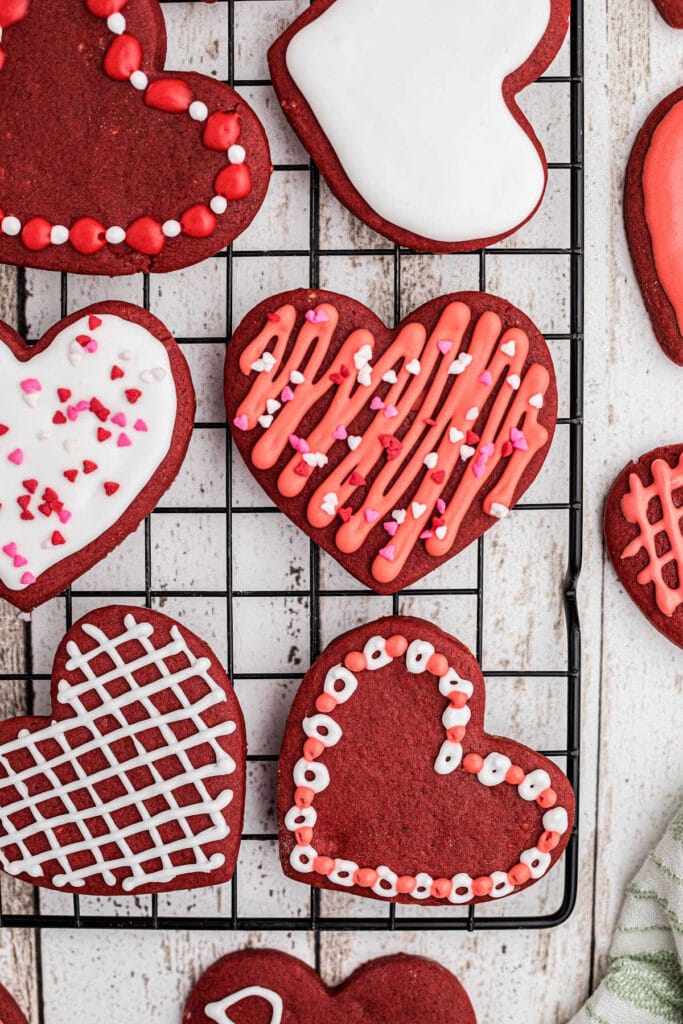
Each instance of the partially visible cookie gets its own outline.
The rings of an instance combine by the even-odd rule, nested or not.
[[[657,339],[666,355],[677,364],[683,365],[683,205],[681,183],[683,179],[683,87],[676,90],[663,100],[647,118],[636,139],[627,167],[624,203],[625,228],[635,271]],[[679,4],[681,23],[683,28],[683,4]]]
[[[416,618],[395,616],[369,623],[336,639],[307,672],[290,712],[279,761],[278,804],[281,865],[287,876],[309,885],[414,906],[454,906],[500,899],[525,888],[542,878],[558,861],[571,836],[575,799],[568,779],[553,762],[517,742],[484,732],[485,683],[477,661],[466,647],[434,625]]]
[[[629,595],[654,626],[676,645],[683,648],[683,444],[675,444],[650,451],[622,471],[610,491],[605,510],[605,535],[608,551],[618,576]]]
[[[0,1020],[1,1024],[27,1024],[26,1018],[11,995],[4,986],[0,985]]]
[[[246,766],[245,728],[239,704],[222,666],[209,646],[184,626],[159,613],[145,608],[111,606],[89,613],[71,627],[56,653],[52,676],[52,710],[48,717],[20,717],[0,722],[0,866],[6,873],[39,886],[80,895],[138,895],[221,884],[232,877],[241,840]]]
[[[326,987],[314,970],[298,959],[276,950],[252,950],[228,954],[211,966],[199,980],[188,1000],[183,1015],[183,1024],[418,1024],[476,1024],[475,1014],[466,992],[454,976],[436,962],[420,957],[401,955],[389,956],[371,961],[358,968],[345,982],[335,988]]]
[[[683,0],[654,0],[656,6],[659,12],[666,21],[674,28],[683,28]]]

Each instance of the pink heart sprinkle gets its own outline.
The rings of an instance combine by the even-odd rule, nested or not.
[[[492,374],[486,369],[478,378],[478,382],[486,385],[491,386],[493,382]]]
[[[97,351],[98,345],[96,339],[90,339],[87,344],[86,348],[89,353],[93,353]]]
[[[233,421],[234,426],[241,430],[248,430],[248,418],[246,414],[241,415],[236,417]]]
[[[80,412],[85,411],[89,411],[91,402],[85,400],[81,400],[75,406],[76,410]]]
[[[396,533],[398,529],[398,523],[392,520],[384,523],[383,525],[385,530],[389,535],[393,537]]]
[[[78,417],[78,410],[73,406],[67,406],[67,416],[70,421],[76,421]]]
[[[8,460],[17,465],[21,465],[24,458],[24,454],[22,448],[17,448],[8,455]]]
[[[14,557],[17,551],[17,546],[15,542],[11,542],[2,547],[2,551],[10,557]]]
[[[510,440],[513,444],[516,441],[521,440],[524,436],[522,431],[517,428],[513,426],[510,431]]]
[[[436,505],[437,512],[441,515],[446,511],[446,502],[442,499],[438,499]]]
[[[302,454],[306,454],[311,450],[308,444],[304,439],[292,434],[288,439],[292,448]]]
[[[428,530],[427,530],[425,531],[424,531],[420,534],[419,539],[424,540],[431,539],[433,536],[432,532]]]
[[[440,340],[437,344],[439,351],[443,354],[447,354],[453,346],[453,342],[446,340]]]
[[[495,452],[495,446],[491,443],[489,443],[483,446],[482,446],[480,450],[482,455],[489,457],[493,456]]]
[[[13,559],[13,564],[15,568],[19,568],[24,566],[28,564],[28,560],[23,556],[19,555],[15,555]]]
[[[370,410],[376,411],[381,410],[385,408],[385,404],[379,396],[375,396],[372,400],[370,404]]]
[[[391,544],[380,550],[379,554],[383,557],[389,561],[393,561],[395,556],[395,545]]]
[[[387,405],[384,411],[385,418],[392,418],[398,415],[398,409],[393,405]]]
[[[132,443],[130,439],[127,434],[123,433],[119,435],[117,443],[117,447],[126,447],[131,445]]]
[[[28,378],[21,382],[21,387],[25,393],[29,394],[31,393],[42,392],[42,387],[39,381],[34,378]]]
[[[29,572],[25,572],[22,576],[20,580],[21,584],[25,585],[29,585],[35,583],[36,579],[34,575]]]
[[[283,390],[281,394],[280,398],[283,403],[293,400],[294,394],[291,388],[287,385]]]
[[[63,509],[58,512],[58,518],[62,524],[66,524],[72,517],[72,513],[65,509]]]
[[[309,310],[306,314],[306,320],[314,324],[329,322],[329,316],[321,309],[316,310]]]
[[[346,440],[348,435],[346,429],[343,425],[339,425],[333,432],[333,437],[337,440]]]
[[[142,432],[148,432],[148,427],[146,423],[143,419],[137,419],[134,424],[134,430]]]
[[[373,509],[366,509],[365,514],[365,518],[368,523],[372,523],[376,521],[379,517],[379,513]]]
[[[485,458],[479,457],[472,465],[472,472],[474,473],[475,477],[480,478],[484,474],[486,462]]]
[[[120,412],[111,417],[111,421],[122,428],[126,426],[127,420],[125,414]]]

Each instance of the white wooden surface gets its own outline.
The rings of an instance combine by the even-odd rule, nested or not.
[[[580,882],[577,909],[567,925],[550,931],[432,934],[329,934],[322,937],[323,977],[335,983],[368,957],[399,950],[432,955],[457,973],[469,990],[482,1024],[560,1024],[576,1010],[601,972],[623,889],[681,797],[683,762],[680,739],[683,657],[648,625],[623,593],[604,555],[599,517],[610,481],[630,456],[683,436],[682,372],[665,359],[654,341],[633,277],[620,222],[623,170],[632,140],[649,109],[681,81],[683,38],[660,21],[650,0],[586,0],[588,202],[587,227],[586,552],[581,592],[584,644]],[[246,935],[120,932],[23,932],[0,931],[0,979],[12,989],[32,1021],[59,1024],[106,1018],[113,1024],[174,1024],[193,981],[218,955],[243,945],[271,945],[312,958],[312,938],[305,933]],[[487,540],[484,663],[490,668],[563,668],[565,634],[558,587],[566,558],[566,515],[519,513],[528,520],[501,523]],[[295,592],[307,586],[308,548],[298,531],[280,522],[237,517],[234,545],[235,587],[265,588],[276,573],[293,596],[256,608],[253,600],[236,601],[234,622],[236,671],[304,670],[308,663],[306,600]],[[155,587],[223,586],[226,551],[210,515],[156,517],[152,535]],[[152,280],[152,308],[180,335],[224,337],[224,263],[211,260],[197,268]],[[531,684],[515,678],[490,683],[489,726],[541,747],[562,742],[563,689],[550,679]],[[489,288],[521,304],[548,332],[567,329],[566,262],[562,257],[540,265],[525,257],[490,257]],[[222,8],[188,4],[172,7],[169,64],[225,76],[227,47]],[[237,248],[307,245],[308,187],[303,171],[276,176],[264,210]],[[241,853],[240,907],[255,914],[306,913],[307,890],[280,876],[271,844],[255,844]],[[265,78],[265,47],[305,0],[236,4],[237,76]],[[223,501],[225,452],[223,433],[198,430],[186,468],[163,504],[209,506]],[[376,258],[323,260],[321,283],[357,296],[391,319],[392,261]],[[403,271],[405,309],[442,291],[477,286],[476,257],[406,258]],[[256,685],[237,681],[254,751],[276,752],[293,686],[274,681]],[[235,264],[235,318],[265,294],[306,283],[307,261],[266,259]],[[524,99],[553,160],[567,159],[566,100],[558,87],[532,87]],[[567,244],[567,191],[554,175],[542,212],[511,244]],[[221,346],[205,345],[188,350],[200,399],[200,422],[221,419]],[[475,608],[472,599],[406,598],[402,610],[433,618],[466,642],[473,640]],[[225,655],[227,626],[224,603],[163,600],[158,605],[194,626]],[[300,161],[304,154],[281,118],[270,89],[246,91],[266,123],[277,162]],[[85,579],[94,587],[139,587],[138,535]],[[353,601],[323,603],[324,639],[388,608],[386,599],[359,594]],[[382,245],[375,236],[324,197],[321,228],[325,245]],[[35,337],[59,314],[57,277],[30,273],[29,329]],[[36,671],[47,672],[63,625],[63,608],[55,601],[34,615]],[[141,300],[140,281],[70,279],[69,307],[110,296]],[[273,822],[273,772],[255,765],[250,777],[249,829],[270,830]],[[566,436],[560,428],[551,457],[529,500],[544,500],[566,494]],[[21,671],[23,627],[12,610],[3,607],[0,672]],[[544,883],[508,902],[507,912],[547,912],[557,906],[560,878],[552,874]],[[170,912],[226,912],[226,895],[204,890],[159,901]],[[472,580],[474,561],[467,553],[434,576],[458,586]],[[234,466],[235,498],[242,505],[264,502],[238,461]],[[2,881],[3,906],[28,909],[35,895],[30,888]],[[364,902],[325,893],[326,913],[374,913]],[[0,281],[0,317],[13,322],[14,274],[8,270]],[[3,717],[22,708],[22,687],[2,683],[0,709]],[[562,344],[553,348],[563,395],[567,396],[567,366]],[[325,558],[322,572],[325,583],[347,582],[340,570]],[[69,906],[61,896],[42,894],[40,906],[49,911]],[[84,901],[84,911],[111,911],[111,901]],[[95,602],[78,600],[75,615]],[[556,68],[567,72],[566,50]]]

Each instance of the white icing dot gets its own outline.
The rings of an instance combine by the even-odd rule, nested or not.
[[[491,892],[492,898],[500,898],[508,895],[513,891],[514,887],[509,881],[506,872],[500,871],[495,871],[490,874],[493,884]]]
[[[569,824],[567,811],[562,807],[555,807],[545,813],[543,817],[543,825],[546,830],[563,834],[568,830]]]
[[[398,877],[393,871],[386,866],[379,866],[377,869],[378,879],[374,886],[373,884],[372,891],[378,896],[388,898],[396,897]]]
[[[223,196],[216,195],[211,199],[209,204],[210,208],[214,214],[221,215],[225,213],[227,209],[227,199]]]
[[[521,798],[527,801],[534,801],[538,795],[551,786],[551,779],[549,774],[543,769],[537,769],[527,774],[523,781],[518,787],[518,792]]]
[[[69,236],[69,232],[68,228],[62,225],[54,225],[51,229],[50,240],[53,245],[61,245],[67,243]]]
[[[113,34],[120,35],[124,33],[126,28],[126,22],[125,18],[122,14],[117,12],[109,16],[107,20],[107,27]]]
[[[171,219],[166,221],[162,226],[162,230],[164,235],[169,238],[176,238],[181,232],[181,224],[176,220]]]
[[[21,224],[18,218],[11,216],[7,216],[2,219],[0,226],[3,233],[9,236],[15,236],[19,234],[21,230]]]
[[[227,152],[228,159],[231,164],[243,164],[246,158],[246,150],[240,145],[235,144],[235,145],[230,146]]]
[[[477,776],[480,783],[487,787],[494,787],[504,782],[507,773],[510,768],[512,763],[508,757],[496,752],[490,752],[486,758]]]
[[[106,241],[110,244],[115,245],[120,244],[125,240],[126,234],[125,230],[119,226],[113,226],[108,228],[105,234]]]
[[[334,869],[328,877],[333,884],[344,887],[352,887],[354,884],[353,877],[358,868],[358,864],[352,861],[341,859],[336,859]]]
[[[208,107],[202,101],[193,101],[189,106],[188,111],[191,118],[196,121],[205,121],[208,117]]]
[[[453,876],[451,892],[448,898],[452,904],[461,904],[468,903],[472,898],[472,880],[471,876],[465,873],[460,873]]]
[[[148,79],[146,74],[139,70],[135,70],[130,76],[130,84],[137,90],[142,91],[146,90],[148,83]]]

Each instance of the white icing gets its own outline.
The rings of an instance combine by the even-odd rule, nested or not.
[[[0,863],[10,875],[26,874],[41,880],[46,863],[57,862],[62,870],[51,878],[55,885],[81,887],[91,876],[99,876],[109,887],[116,884],[115,870],[125,869],[122,888],[129,893],[143,885],[167,883],[192,872],[211,873],[225,862],[218,852],[206,857],[205,848],[230,834],[223,812],[232,800],[233,790],[225,789],[213,798],[205,782],[232,774],[237,766],[220,743],[237,729],[233,720],[207,724],[205,713],[227,699],[223,688],[210,676],[210,659],[195,657],[177,626],[171,628],[171,641],[157,650],[152,643],[153,626],[126,614],[124,634],[111,638],[88,622],[82,630],[97,642],[93,649],[83,654],[73,640],[68,644],[66,670],[84,675],[83,683],[58,682],[57,699],[72,716],[32,732],[24,728],[16,738],[0,745],[0,764],[6,785],[14,786],[20,797],[0,807]],[[113,667],[99,678],[92,672],[91,661],[106,652]],[[157,695],[171,689],[178,707],[160,714]],[[143,652],[125,663],[119,648],[136,641]],[[106,766],[89,774],[83,768],[83,759],[94,753]],[[201,695],[191,704],[185,683],[202,680]],[[178,835],[171,841],[163,841],[159,829],[172,822]],[[46,816],[50,795],[60,802],[65,811]],[[171,673],[166,660],[182,655],[186,666]],[[67,845],[59,838],[65,827],[81,836]],[[211,822],[195,835],[192,826],[200,814]],[[134,781],[143,767],[151,781],[137,788]],[[158,733],[164,744],[151,748],[149,732]],[[163,764],[171,759],[181,767],[173,776]],[[73,861],[88,852],[91,861],[76,867]],[[105,799],[103,793],[113,783],[116,796]],[[194,801],[187,800],[187,787],[194,787]],[[125,715],[130,708],[137,709],[132,722]],[[121,757],[122,744],[135,750]],[[31,823],[17,826],[30,813]],[[184,789],[181,803],[175,796]],[[83,806],[85,792],[89,805]]]
[[[342,730],[338,723],[328,715],[322,714],[317,714],[309,718],[305,718],[303,722],[303,727],[304,731],[308,737],[318,739],[326,747],[330,747],[336,745],[342,737]]]
[[[459,873],[452,877],[452,888],[448,901],[455,905],[469,903],[473,897],[472,886],[473,881],[470,875],[466,873]],[[459,889],[466,890],[460,894]]]
[[[413,674],[423,673],[426,669],[427,663],[431,657],[435,652],[435,648],[431,643],[418,640],[414,640],[408,647],[405,655],[406,667],[409,672]]]
[[[542,877],[547,871],[551,863],[551,855],[547,852],[541,851],[537,848],[530,848],[522,852],[520,857],[520,861],[528,866],[530,870],[532,879],[536,880]]]
[[[165,346],[144,327],[112,314],[101,314],[102,325],[91,331],[86,316],[60,332],[46,350],[27,362],[19,362],[6,346],[0,343],[0,422],[11,429],[0,437],[0,549],[15,543],[22,564],[16,565],[13,557],[0,550],[0,580],[11,590],[26,589],[21,580],[26,572],[35,577],[94,541],[120,518],[157,470],[169,451],[177,412],[176,389]],[[105,423],[87,409],[63,424],[53,424],[53,415],[95,397],[111,412]],[[46,487],[53,488],[72,517],[62,523],[54,511],[48,518],[38,510]],[[25,493],[23,480],[39,481],[28,508],[35,518],[22,521],[17,498]],[[126,376],[112,381],[111,368],[120,364],[121,349],[133,349],[135,361],[122,367]],[[137,374],[146,368],[164,370],[163,379],[141,384]],[[89,352],[74,341],[78,335],[88,335],[97,341],[97,351]],[[42,390],[27,395],[20,383],[28,379],[38,379]],[[143,393],[133,405],[127,400],[124,390],[134,388]],[[97,441],[97,428],[109,430],[113,436],[103,442]],[[58,398],[57,387],[71,390],[71,397],[64,403]],[[119,490],[108,496],[104,489],[104,482],[119,483]],[[24,460],[17,465],[7,457],[20,448]],[[93,461],[98,468],[90,473],[83,472],[83,460]],[[77,468],[78,475],[72,484],[62,473]],[[56,530],[66,542],[56,546],[50,541]],[[120,412],[127,418],[125,427],[111,421]],[[124,434],[131,444],[120,448],[118,442]],[[137,421],[145,422],[146,430],[134,429]],[[25,397],[38,398],[34,406],[26,403]]]
[[[417,14],[413,0],[339,0],[293,37],[285,53],[288,70],[308,102],[354,187],[381,218],[426,238],[453,243],[500,235],[515,229],[534,211],[544,192],[545,171],[537,150],[504,102],[502,91],[504,79],[524,64],[549,27],[551,0],[422,0]]]
[[[327,767],[320,762],[313,761],[309,762],[302,758],[295,764],[293,775],[296,787],[308,787],[316,793],[319,793],[328,787],[330,779]]]
[[[450,774],[461,764],[463,752],[462,745],[448,740],[444,740],[434,765],[434,770],[437,774],[442,775]]]
[[[376,895],[388,898],[394,898],[397,894],[398,875],[386,866],[379,866],[377,869],[378,878],[376,883],[372,886],[372,890]]]
[[[493,871],[490,876],[493,884],[490,895],[494,898],[500,898],[508,895],[514,890],[514,886],[509,882],[507,873],[502,871]]]
[[[546,830],[559,833],[561,836],[568,830],[569,824],[567,811],[564,807],[559,806],[551,809],[546,812],[543,817],[543,825]]]
[[[316,849],[310,846],[295,846],[290,856],[290,865],[297,871],[301,873],[313,873],[313,863],[318,855]]]
[[[285,818],[285,827],[289,830],[293,832],[301,828],[308,827],[314,827],[317,821],[317,811],[311,806],[303,808],[293,807],[287,812]]]
[[[527,801],[532,801],[536,799],[540,793],[549,788],[551,784],[551,780],[549,775],[544,769],[537,769],[526,775],[524,780],[518,787],[518,791],[521,798]]]
[[[386,649],[386,641],[384,637],[380,636],[371,637],[366,644],[363,652],[367,662],[367,668],[370,670],[377,670],[391,663],[392,657],[387,654]]]
[[[328,671],[324,685],[324,691],[335,698],[338,704],[343,704],[351,697],[356,690],[358,685],[356,677],[347,669],[341,665],[337,665]]]
[[[485,786],[490,787],[496,786],[502,784],[505,780],[506,775],[512,764],[511,760],[506,756],[496,752],[492,752],[487,755],[481,769],[477,775],[479,782]]]
[[[233,1006],[249,998],[259,998],[267,1002],[272,1009],[270,1024],[281,1024],[284,1010],[284,1004],[280,995],[272,990],[258,985],[243,988],[220,1001],[213,1002],[204,1006],[204,1015],[217,1024],[235,1024],[227,1014],[227,1010]]]
[[[433,883],[432,877],[427,872],[420,872],[415,877],[415,887],[411,893],[411,897],[418,900],[427,899],[431,894],[431,887]]]
[[[358,864],[350,860],[336,859],[334,869],[328,877],[333,884],[345,887],[352,887],[354,884],[354,874],[359,868]]]

